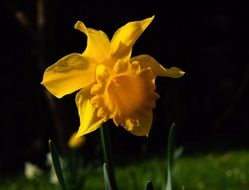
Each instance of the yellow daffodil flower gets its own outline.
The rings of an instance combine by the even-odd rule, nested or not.
[[[166,69],[150,56],[145,54],[133,57],[131,57],[132,48],[135,42],[153,20],[154,16],[143,20],[130,22],[118,29],[110,41],[103,31],[85,27],[83,22],[79,21],[75,24],[75,28],[84,33],[87,37],[87,45],[84,53],[73,53],[66,56],[61,59],[47,69],[44,74],[42,84],[54,95],[59,98],[76,91],[80,90],[76,96],[76,102],[80,119],[80,126],[77,135],[77,137],[87,134],[99,128],[101,124],[109,119],[113,119],[116,126],[120,125],[133,134],[139,136],[148,136],[152,123],[152,110],[155,106],[155,101],[159,96],[155,91],[155,80],[156,76],[160,76],[178,78],[184,75],[183,71],[175,67]]]

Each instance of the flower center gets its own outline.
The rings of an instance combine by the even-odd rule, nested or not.
[[[152,73],[151,69],[147,68],[142,70],[136,63],[127,63],[126,67],[122,66],[122,72],[118,72],[110,71],[108,75],[106,70],[100,73],[104,76],[106,80],[97,80],[97,84],[94,85],[91,90],[93,97],[91,101],[96,108],[98,108],[98,117],[104,117],[107,119],[113,118],[115,124],[117,125],[121,124],[122,126],[128,118],[132,120],[139,125],[138,117],[142,115],[146,115],[149,111],[155,107],[155,100],[159,97],[157,93],[155,93],[155,77]]]
[[[131,117],[132,115],[136,115],[141,112],[142,113],[144,112],[143,109],[144,102],[147,97],[146,91],[146,87],[144,83],[140,77],[128,76],[119,76],[112,79],[110,84],[108,87],[108,92],[110,96],[114,103],[118,106],[120,112],[122,110],[122,114],[127,117]]]

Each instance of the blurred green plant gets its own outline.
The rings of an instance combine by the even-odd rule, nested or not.
[[[69,143],[69,148],[70,146],[69,152],[66,157],[61,158],[58,152],[56,147],[52,140],[49,140],[50,153],[52,153],[50,155],[52,159],[52,168],[50,169],[53,169],[54,173],[51,173],[55,175],[55,176],[49,176],[53,178],[49,180],[55,181],[54,177],[57,176],[55,177],[59,180],[57,182],[59,183],[63,190],[76,190],[81,188],[85,186],[84,185],[87,175],[90,170],[91,166],[90,164],[86,165],[83,163],[84,159],[81,154],[78,154],[78,146],[82,145],[83,140],[77,139],[77,141],[80,140],[79,142],[75,142],[75,138],[73,141],[74,141],[72,144],[72,138],[70,138]],[[71,137],[74,137],[74,133],[73,136]]]
[[[175,124],[174,122],[171,126],[171,127],[169,131],[168,139],[167,152],[167,181],[165,190],[173,190],[174,188],[173,189],[172,173],[173,159],[175,143],[174,140],[175,142]]]
[[[55,145],[52,140],[49,140],[49,147],[51,154],[52,159],[54,168],[59,182],[63,190],[68,190],[65,182],[64,176],[62,170],[59,154],[58,153]]]
[[[104,181],[106,190],[116,190],[118,189],[116,181],[115,173],[114,168],[112,155],[111,144],[110,139],[108,126],[104,125],[103,124],[100,128],[101,141],[103,153],[104,159],[103,169],[104,177]]]
[[[184,190],[182,188],[194,190],[220,190],[224,189],[229,190],[249,190],[249,154],[248,150],[240,150],[241,151],[218,152],[209,152],[187,155],[183,154],[180,158],[174,161],[174,166],[172,170],[172,173],[175,177],[174,183],[177,189]],[[150,160],[139,159],[121,166],[118,164],[115,168],[116,179],[120,189],[127,189],[132,190],[145,189],[145,184],[152,180],[154,189],[165,189],[165,184],[162,185],[165,180],[165,169],[167,165],[164,158],[156,156],[153,158],[148,159]],[[43,170],[43,174],[37,177],[35,183],[31,180],[26,178],[24,174],[20,175],[1,176],[0,181],[0,189],[7,190],[54,190],[58,188],[48,180],[49,176],[47,172]],[[97,190],[104,189],[103,182],[103,169],[101,165],[95,167],[88,172],[84,186],[79,187],[78,189]],[[84,167],[79,169],[84,170]]]

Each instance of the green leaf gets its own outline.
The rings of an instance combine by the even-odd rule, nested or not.
[[[167,177],[166,190],[170,190],[174,189],[171,187],[173,186],[172,181],[172,172],[173,158],[174,154],[175,138],[175,123],[172,123],[169,133],[168,138],[167,155]]]
[[[105,189],[108,190],[112,190],[112,187],[110,182],[109,173],[108,169],[109,171],[108,164],[104,163],[103,166],[103,171],[104,179]]]
[[[153,190],[153,188],[154,190],[153,185],[151,181],[148,181],[146,186],[146,190]]]
[[[110,138],[108,126],[104,125],[103,124],[100,128],[100,133],[102,149],[103,150],[104,162],[108,166],[108,170],[106,170],[108,173],[109,180],[111,187],[113,190],[117,190],[118,189],[116,181],[116,179],[113,162],[112,153]]]
[[[56,174],[59,182],[63,190],[67,190],[65,182],[62,171],[59,155],[57,151],[56,147],[52,140],[49,140],[49,147],[51,154],[53,164],[55,171]]]

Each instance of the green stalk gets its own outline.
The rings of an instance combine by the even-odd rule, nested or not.
[[[167,182],[166,185],[165,190],[173,190],[173,186],[174,186],[172,182],[173,181],[172,176],[172,172],[173,158],[175,142],[174,143],[175,139],[175,123],[172,123],[169,133],[168,137],[167,154],[167,180],[166,178]]]
[[[111,187],[112,190],[117,190],[117,184],[116,182],[114,168],[112,154],[110,138],[108,127],[109,126],[103,125],[100,128],[101,142],[103,153],[104,159],[104,163],[106,163],[108,167],[108,170],[107,170]]]

